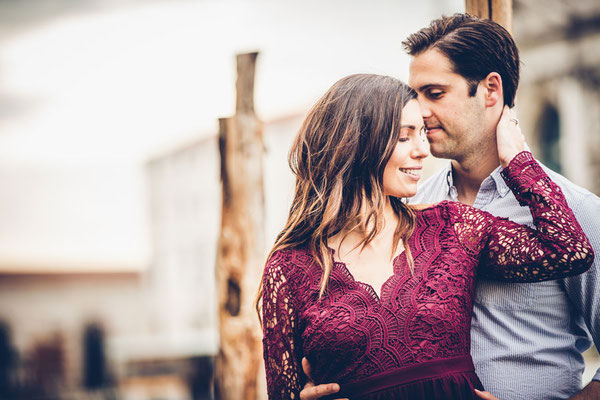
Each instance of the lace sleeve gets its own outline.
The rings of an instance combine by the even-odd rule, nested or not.
[[[488,213],[462,204],[458,205],[460,217],[454,225],[459,240],[475,257],[479,256],[479,273],[490,278],[518,282],[531,282],[555,279],[579,274],[587,270],[593,262],[594,255],[591,245],[569,207],[559,187],[553,183],[530,153],[526,151],[518,154],[502,172],[502,176],[522,206],[529,205],[536,229],[520,225],[506,219],[495,217]]]
[[[284,268],[286,261],[281,252],[277,252],[268,261],[263,278],[263,348],[269,399],[299,399],[299,393],[301,389],[301,353],[300,336],[298,332],[297,310],[295,306],[295,300],[292,296],[292,288],[284,273]]]

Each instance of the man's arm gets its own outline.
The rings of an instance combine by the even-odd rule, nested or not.
[[[573,210],[583,230],[590,241],[596,257],[592,266],[588,271],[579,276],[564,279],[565,288],[570,300],[581,314],[597,348],[600,349],[600,233],[600,225],[597,219],[600,214],[600,198],[591,194],[581,199],[577,208]],[[585,400],[600,399],[600,368],[594,376],[592,381],[581,391],[569,400]]]
[[[308,381],[300,393],[300,400],[317,400],[321,397],[332,394],[337,393],[340,389],[339,385],[336,383],[323,384],[315,386],[311,376],[311,372],[310,365],[307,359],[303,357],[302,362],[303,371]],[[476,394],[482,399],[487,400],[499,400],[490,393],[486,391],[480,391],[475,389]],[[350,400],[346,398],[344,399],[335,399],[338,400]],[[587,400],[587,398],[577,399],[578,400]]]

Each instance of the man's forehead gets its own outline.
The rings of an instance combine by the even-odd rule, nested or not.
[[[413,57],[410,63],[409,70],[409,83],[412,88],[416,90],[422,90],[426,86],[446,86],[450,84],[452,80],[457,78],[452,65],[448,58],[442,53],[436,49],[431,49]]]
[[[453,65],[450,59],[441,51],[436,48],[431,48],[412,57],[411,64],[420,67],[432,67],[451,72],[453,71]]]

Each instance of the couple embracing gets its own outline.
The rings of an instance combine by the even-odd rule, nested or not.
[[[259,298],[269,399],[349,398],[354,399],[547,399],[600,399],[600,373],[581,391],[582,352],[591,346],[591,338],[600,346],[600,266],[593,253],[600,250],[600,199],[538,163],[527,149],[513,107],[519,77],[519,52],[510,34],[497,23],[462,14],[433,21],[429,26],[409,36],[403,45],[411,56],[409,86],[396,79],[377,75],[352,75],[337,82],[311,109],[292,146],[289,163],[296,178],[295,193],[286,225],[277,238],[266,263]],[[422,162],[430,153],[452,162],[417,189]]]

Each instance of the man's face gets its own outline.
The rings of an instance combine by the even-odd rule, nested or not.
[[[437,49],[429,49],[413,58],[410,67],[409,84],[418,94],[418,99],[428,132],[427,137],[430,143],[430,149],[432,154],[437,157],[461,160],[481,149],[481,145],[485,139],[485,102],[483,96],[483,87],[479,86],[475,96],[469,96],[469,89],[468,82],[460,75],[452,71],[452,65],[447,57]]]

